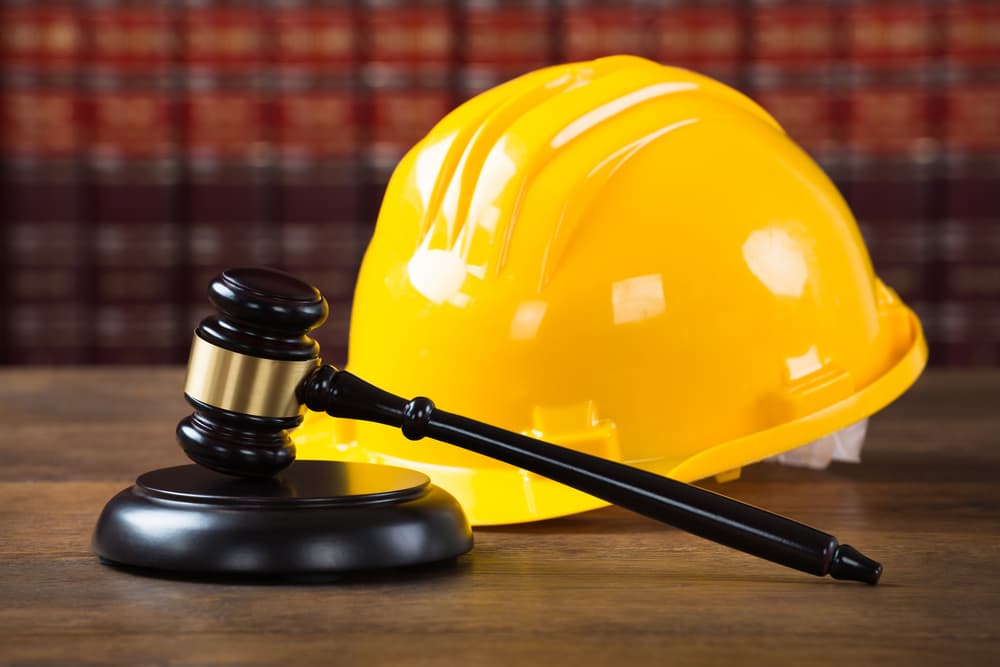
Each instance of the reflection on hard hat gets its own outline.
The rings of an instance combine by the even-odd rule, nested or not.
[[[823,363],[819,357],[818,351],[815,345],[812,345],[803,355],[789,357],[785,360],[788,371],[789,380],[797,380],[812,374],[822,369]]]
[[[661,274],[652,274],[625,279],[611,284],[613,316],[614,325],[632,322],[640,322],[651,318],[663,313],[665,306],[662,279]]]
[[[529,300],[521,303],[516,310],[510,326],[510,339],[517,341],[525,341],[535,339],[547,308],[547,302],[538,300]]]
[[[557,133],[550,143],[553,148],[558,148],[598,125],[625,111],[639,104],[664,95],[697,89],[697,85],[691,82],[666,82],[651,85],[618,97],[576,118]]]
[[[794,297],[800,297],[808,278],[808,266],[802,250],[797,242],[786,230],[779,228],[770,228],[751,232],[742,247],[743,255],[751,272],[769,289],[776,295]]]
[[[409,279],[414,289],[435,304],[445,303],[454,298],[461,288],[467,275],[467,266],[463,258],[451,250],[419,248],[413,255],[407,265]]]

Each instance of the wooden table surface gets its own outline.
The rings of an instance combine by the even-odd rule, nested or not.
[[[189,411],[181,399],[181,369],[69,369],[0,371],[0,415],[4,429],[0,488],[0,663],[21,665],[114,664],[175,665],[441,664],[446,665],[733,664],[814,665],[1000,664],[1000,536],[1000,372],[928,373],[905,397],[873,419],[862,465],[837,464],[822,473],[761,463],[744,471],[743,479],[713,488],[825,529],[886,563],[879,587],[810,577],[724,548],[614,507],[536,524],[477,530],[475,551],[447,565],[318,584],[210,582],[140,576],[101,565],[89,551],[90,533],[103,503],[146,469],[183,462],[173,439],[174,424]]]

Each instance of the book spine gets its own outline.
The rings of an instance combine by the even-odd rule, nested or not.
[[[216,0],[185,4],[180,23],[182,38],[183,98],[179,115],[184,134],[182,144],[184,166],[182,177],[184,216],[188,223],[186,270],[187,329],[191,330],[212,310],[206,299],[206,287],[214,275],[228,266],[273,265],[281,259],[273,223],[273,107],[268,104],[267,55],[270,45],[263,13],[254,0]]]
[[[86,86],[92,124],[89,145],[83,157],[87,166],[89,211],[94,241],[93,269],[96,333],[94,360],[99,363],[182,363],[187,352],[181,325],[179,288],[182,230],[176,223],[178,145],[175,132],[176,82],[172,36],[175,19],[173,3],[119,0],[89,7],[87,29],[91,37]]]
[[[462,65],[459,84],[461,98],[466,99],[510,79],[554,61],[550,28],[554,15],[548,0],[480,0],[476,2],[462,3],[461,27],[460,34],[463,38],[460,58]]]
[[[421,2],[387,2],[383,0],[365,4],[365,21],[369,38],[365,55],[364,79],[368,89],[367,99],[370,127],[367,159],[379,182],[385,183],[395,164],[454,104],[455,97],[452,85],[452,69],[456,58],[455,19],[450,3],[442,0],[425,0]]]
[[[741,88],[746,80],[743,64],[750,44],[747,24],[749,17],[743,2],[731,0],[716,0],[712,2],[697,2],[690,0],[676,0],[672,2],[655,4],[647,24],[652,33],[649,43],[652,57],[662,63],[689,69]]]
[[[757,0],[751,4],[747,32],[753,36],[747,48],[748,68],[744,90],[764,106],[779,122],[791,138],[814,157],[835,180],[840,180],[843,172],[843,148],[838,126],[837,103],[842,91],[838,74],[838,58],[840,54],[840,28],[833,2],[802,2]]]
[[[275,219],[280,255],[278,265],[319,287],[331,306],[329,319],[315,334],[327,362],[342,365],[346,359],[348,331],[353,288],[365,244],[374,226],[363,218],[361,203],[361,163],[363,129],[358,92],[360,84],[359,13],[350,1],[287,2],[270,13],[268,31],[274,38],[270,65],[274,111],[276,183]]]
[[[561,0],[558,5],[561,40],[562,60],[575,61],[587,60],[609,55],[626,54],[649,57],[653,53],[652,35],[648,28],[652,10],[648,4],[639,0]]]
[[[936,293],[932,256],[936,221],[932,186],[938,158],[934,113],[936,82],[929,65],[935,54],[933,13],[928,3],[891,2],[874,4],[854,2],[845,11],[846,75],[845,134],[848,168],[843,189],[864,235],[876,271],[928,324],[928,333],[933,335]]]
[[[1000,73],[995,65],[1000,59],[1000,4],[980,0],[948,4],[943,10],[943,60],[945,68],[941,125],[944,163],[940,172],[941,224],[937,262],[942,299],[937,312],[936,344],[932,349],[937,362],[952,365],[1000,365],[1000,187]]]
[[[3,230],[5,299],[2,326],[6,343],[4,362],[16,364],[49,364],[80,363],[89,360],[93,337],[93,323],[90,315],[91,297],[87,279],[91,243],[86,222],[86,203],[79,155],[86,138],[86,110],[78,92],[78,59],[83,47],[80,13],[74,2],[9,2],[2,7],[4,88],[3,145],[4,155]]]

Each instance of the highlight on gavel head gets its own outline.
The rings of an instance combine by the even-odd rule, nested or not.
[[[276,270],[257,268],[228,269],[210,281],[209,298],[219,313],[203,320],[194,332],[184,396],[196,410],[177,425],[177,437],[186,454],[196,463],[226,474],[253,477],[272,476],[295,461],[295,448],[286,431],[301,424],[304,409],[296,400],[296,388],[319,364],[319,344],[307,334],[327,319],[328,305],[317,289],[292,276]]]

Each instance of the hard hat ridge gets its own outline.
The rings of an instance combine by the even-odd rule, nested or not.
[[[529,190],[539,185],[543,171],[558,161],[561,181],[546,187],[560,187],[563,194],[551,200],[577,201],[571,190],[586,191],[599,187],[599,177],[610,178],[618,166],[648,142],[700,119],[669,97],[693,91],[712,97],[723,111],[735,111],[775,126],[774,121],[750,100],[704,77],[663,66],[638,57],[618,56],[534,72],[474,99],[462,114],[448,116],[414,148],[414,176],[420,200],[416,214],[420,222],[414,245],[419,255],[430,253],[442,262],[449,277],[455,275],[458,257],[464,260],[470,274],[484,280],[498,277],[512,251],[511,241]],[[540,288],[550,280],[561,252],[574,232],[579,216],[565,209],[551,214],[552,250],[537,279]],[[556,159],[584,137],[601,132],[614,135],[612,141],[624,147],[608,156],[592,150],[570,163]],[[422,275],[416,278],[417,284],[454,284],[457,280],[424,280]],[[655,105],[655,110],[639,115],[633,112],[643,105]],[[419,256],[418,268],[432,264]],[[525,252],[533,258],[538,250],[528,247]],[[455,118],[464,118],[465,126],[456,126]],[[443,300],[433,289],[428,297]]]

